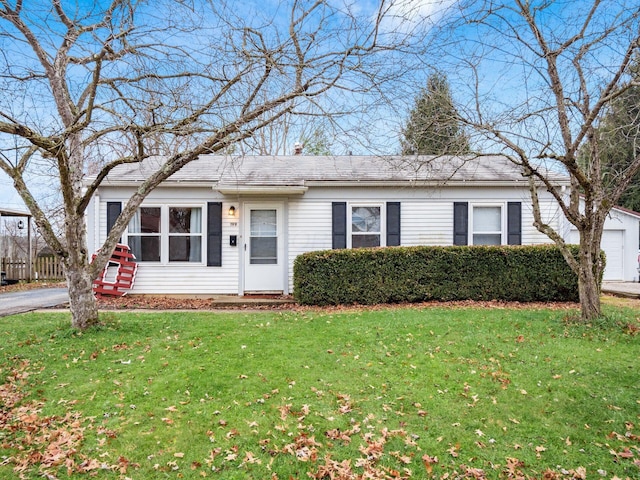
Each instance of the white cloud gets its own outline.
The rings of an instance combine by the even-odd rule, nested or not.
[[[410,20],[418,20],[428,18],[439,15],[450,6],[456,2],[456,0],[397,0],[390,9],[392,13]]]
[[[387,26],[391,27],[409,24],[413,26],[424,22],[431,23],[435,23],[442,17],[449,7],[455,4],[459,0],[385,0],[382,2],[379,0],[328,0],[334,7],[359,17],[368,16],[374,18],[381,7],[386,10],[387,21]]]
[[[449,8],[457,2],[457,0],[396,0],[390,8],[387,17],[385,25],[385,29],[403,32],[407,32],[412,30],[421,25],[429,27],[438,22],[445,14]]]

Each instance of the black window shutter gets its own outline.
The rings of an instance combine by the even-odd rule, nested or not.
[[[122,206],[121,202],[107,202],[107,229],[106,233],[109,234],[122,210]]]
[[[387,240],[386,243],[387,246],[397,246],[401,245],[401,209],[400,202],[387,202],[386,209]]]
[[[453,234],[454,240],[454,245],[468,245],[468,202],[454,202],[454,230]]]
[[[332,249],[339,249],[346,248],[347,244],[347,221],[346,202],[332,202]]]
[[[521,202],[508,202],[507,207],[507,241],[508,245],[520,245],[522,240],[521,239],[522,222],[521,215]]]
[[[207,207],[207,266],[222,266],[222,202],[208,202]]]

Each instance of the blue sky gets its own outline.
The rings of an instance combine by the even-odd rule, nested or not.
[[[455,0],[399,0],[390,13],[392,17],[384,26],[386,32],[396,29],[402,24],[402,29],[409,29],[418,24],[420,20],[450,4]],[[258,25],[265,21],[284,22],[283,25],[287,24],[289,14],[282,2],[278,0],[230,0],[227,7],[232,7],[232,13],[240,18],[247,19]],[[349,10],[360,18],[373,18],[379,3],[377,0],[328,0],[333,4]],[[25,4],[25,13],[44,30],[58,27],[50,25],[55,15],[48,14],[49,0],[40,0],[40,2]],[[24,204],[13,187],[13,182],[4,172],[0,171],[0,207],[11,208],[23,208]],[[69,6],[66,11],[73,13],[77,7],[79,11],[89,12],[94,6],[97,1],[83,0],[65,0],[62,7]],[[38,110],[38,104],[31,105],[14,103],[16,109]],[[152,9],[140,14],[152,17],[159,14],[158,10]],[[35,196],[45,195],[50,192],[34,190],[38,187],[33,187]],[[6,49],[16,55],[16,62],[19,62],[17,50]],[[35,113],[39,116],[41,123],[46,112]],[[194,0],[193,4],[197,10],[200,0]],[[103,4],[111,3],[107,0],[98,0]],[[43,123],[52,126],[53,122],[47,121]],[[29,96],[25,95],[24,101],[29,101]],[[362,146],[358,148],[354,146],[353,150],[361,150]],[[205,6],[204,0],[200,5]],[[345,153],[345,150],[336,153]]]
[[[4,172],[0,172],[0,204],[1,208],[16,209],[20,210],[25,209],[24,204],[13,187],[13,182]]]
[[[502,52],[496,48],[493,52],[483,52],[488,56],[494,55],[494,61],[483,72],[483,88],[491,86],[493,90],[488,98],[496,104],[496,111],[504,107],[508,110],[509,106],[518,103],[518,96],[522,102],[526,98],[525,87],[536,87],[534,77],[526,80],[522,70],[518,70],[508,63],[502,62]],[[402,25],[401,30],[409,30],[422,19],[430,17],[432,22],[440,19],[440,12],[456,4],[457,0],[400,0],[391,12],[395,17],[385,27],[389,29]],[[415,79],[419,77],[425,78],[430,66],[440,67],[446,70],[448,61],[453,60],[448,66],[452,69],[449,79],[452,84],[452,92],[455,99],[464,102],[462,91],[469,86],[469,77],[460,70],[454,72],[453,54],[448,51],[438,59],[439,52],[429,51],[429,58],[425,57],[424,70],[413,72],[406,82],[407,93],[412,90],[417,94]],[[408,93],[403,104],[395,103],[396,110],[392,118],[362,118],[372,126],[371,130],[398,131],[415,97]],[[281,15],[283,8],[277,0],[248,0],[230,2],[234,8],[234,13],[240,16],[259,5],[267,18],[270,12],[277,12]],[[13,182],[0,170],[0,207],[13,208],[23,208],[22,202],[13,188]],[[546,23],[551,24],[558,21],[562,16],[554,18],[554,14],[566,10],[575,11],[582,14],[587,1],[581,0],[557,0]],[[376,0],[329,0],[337,5],[350,4],[351,11],[365,17],[370,16],[375,9]],[[78,0],[78,4],[85,6],[93,4],[87,0]],[[470,38],[467,54],[473,49],[474,38]],[[363,154],[361,147],[353,150]],[[481,47],[478,41],[476,46],[480,51]],[[404,19],[402,23],[397,23],[400,18]],[[458,56],[457,60],[467,60]],[[199,0],[193,0],[197,6]],[[33,192],[37,195],[44,192]],[[461,74],[456,78],[455,73]],[[612,5],[618,3],[611,1]],[[375,136],[376,132],[370,134]],[[392,151],[385,153],[396,153]]]

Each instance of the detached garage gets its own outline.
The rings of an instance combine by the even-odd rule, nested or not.
[[[614,207],[605,223],[601,246],[606,255],[607,263],[604,275],[604,281],[638,281],[638,259],[640,236],[640,214],[620,207]],[[579,237],[577,230],[571,230],[570,243],[578,243]]]
[[[625,246],[623,230],[605,230],[603,234],[601,246],[606,255],[607,261],[606,269],[604,275],[604,280],[624,280],[624,254]],[[636,271],[637,265],[631,265],[632,274]],[[633,250],[630,245],[629,250]]]

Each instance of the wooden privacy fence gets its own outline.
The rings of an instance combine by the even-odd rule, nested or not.
[[[64,275],[61,263],[54,257],[38,257],[33,260],[32,274],[32,280],[45,281],[49,281],[54,280],[59,281],[64,280]],[[29,275],[27,266],[29,261],[25,258],[9,258],[3,257],[0,262],[0,270],[6,273],[6,279],[23,280],[27,280]]]

